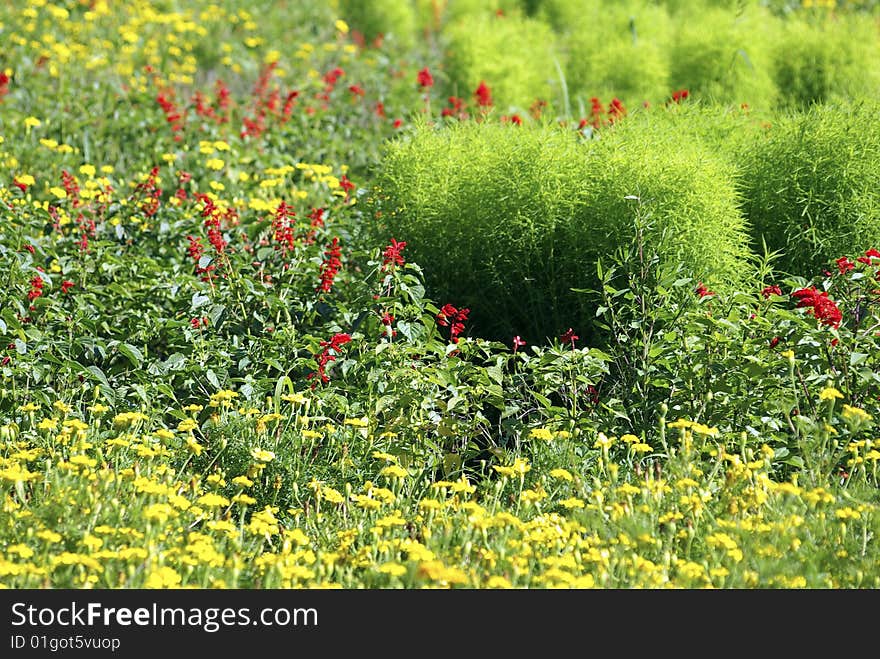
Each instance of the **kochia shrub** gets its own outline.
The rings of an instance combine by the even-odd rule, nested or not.
[[[368,44],[373,42],[379,37],[390,37],[403,48],[410,48],[415,44],[417,24],[417,13],[414,4],[408,0],[391,1],[385,0],[340,0],[339,5],[341,15],[349,24],[352,30],[359,32]]]
[[[791,107],[803,107],[811,104],[842,99],[880,98],[880,34],[875,19],[863,14],[841,14],[832,19],[826,16],[812,16],[807,19],[792,17],[784,22],[784,29],[774,48],[773,74],[780,93],[780,105]]]
[[[551,100],[558,76],[554,58],[554,36],[550,28],[540,21],[515,15],[502,16],[480,14],[448,24],[444,31],[446,43],[446,73],[448,74],[451,94],[469,99],[483,80],[488,85],[495,106],[506,112],[513,108],[528,108],[536,99]]]
[[[771,108],[775,105],[778,93],[772,75],[772,61],[769,44],[775,39],[780,20],[767,12],[754,8],[738,13],[723,9],[709,9],[699,14],[675,15],[676,33],[670,48],[670,84],[676,89],[687,88],[695,97],[724,103],[747,104],[760,108]]]
[[[780,267],[800,276],[812,276],[825,267],[826,263],[846,253],[858,253],[880,244],[880,126],[877,120],[880,104],[866,102],[849,105],[817,105],[806,111],[782,117],[757,138],[744,153],[741,162],[745,213],[753,227],[755,244],[759,245],[763,238],[769,247],[785,252]]]
[[[637,213],[650,213],[654,227],[649,239],[661,242],[669,264],[681,260],[687,273],[711,286],[723,286],[745,271],[746,241],[733,184],[725,163],[695,141],[679,145],[671,132],[608,131],[601,140],[582,142],[576,133],[553,127],[533,128],[470,122],[438,129],[424,127],[409,138],[398,139],[388,147],[374,193],[380,237],[407,241],[408,256],[423,267],[429,292],[436,300],[470,308],[475,330],[484,336],[508,341],[517,334],[537,344],[572,327],[588,333],[595,313],[590,297],[570,290],[596,285],[596,260],[632,238]]]
[[[664,8],[641,1],[632,1],[611,4],[594,1],[578,3],[577,12],[557,5],[554,10],[561,12],[565,9],[566,22],[556,27],[563,35],[566,80],[570,96],[582,100],[595,96],[605,101],[617,96],[628,106],[665,100],[670,95],[668,47],[672,32],[671,21]],[[549,20],[556,22],[558,14],[547,14]],[[547,7],[545,11],[550,12],[553,7]]]

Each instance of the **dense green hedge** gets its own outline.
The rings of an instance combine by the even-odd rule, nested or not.
[[[505,113],[514,109],[525,111],[536,99],[551,100],[559,84],[554,51],[555,47],[554,36],[549,26],[543,22],[518,15],[499,16],[483,13],[449,23],[444,31],[446,47],[445,66],[449,81],[448,92],[472,101],[474,91],[484,80],[490,89],[493,103]]]
[[[807,111],[780,117],[743,152],[740,163],[744,197],[744,211],[754,227],[754,242],[758,246],[763,238],[771,248],[785,251],[781,265],[793,273],[808,276],[816,273],[830,261],[846,253],[858,253],[880,244],[880,126],[877,120],[880,104],[867,102],[851,105],[815,105]]]
[[[803,107],[815,103],[845,99],[880,98],[880,35],[876,21],[865,14],[844,14],[833,18],[823,15],[802,19],[793,17],[786,21],[780,39],[775,43],[773,75],[780,92],[780,105],[791,107]]]
[[[571,327],[588,332],[595,312],[591,298],[571,290],[596,284],[596,260],[632,240],[637,214],[650,216],[649,239],[658,244],[668,264],[682,260],[686,273],[713,286],[723,287],[746,271],[747,241],[729,165],[696,140],[682,143],[671,130],[632,130],[623,125],[604,134],[601,140],[582,141],[575,132],[551,128],[527,128],[484,123],[467,123],[439,129],[424,127],[411,137],[397,140],[388,147],[374,194],[382,237],[407,241],[407,255],[424,267],[429,292],[439,301],[472,308],[471,318],[481,334],[505,340],[517,334],[538,343]]]

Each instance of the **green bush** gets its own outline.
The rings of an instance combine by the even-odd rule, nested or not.
[[[575,11],[569,5],[556,7],[557,14],[547,14],[551,23],[563,32],[566,60],[565,74],[570,97],[586,102],[594,95],[605,101],[618,96],[628,107],[645,101],[660,102],[670,95],[668,50],[671,31],[671,21],[664,8],[638,1],[610,5],[602,2],[579,3]],[[552,7],[546,7],[545,11],[550,12]]]
[[[409,257],[424,267],[428,290],[436,300],[470,308],[474,328],[483,335],[507,341],[516,334],[537,343],[573,327],[588,332],[596,310],[588,296],[570,290],[595,285],[597,257],[613,253],[617,246],[631,239],[637,214],[651,214],[654,225],[650,238],[661,245],[669,265],[681,259],[688,274],[713,286],[723,286],[744,272],[747,241],[728,164],[695,141],[680,143],[672,131],[635,131],[622,128],[603,134],[603,139],[581,143],[575,133],[553,128],[530,128],[488,124],[465,123],[441,129],[422,128],[410,138],[398,140],[388,147],[375,192],[381,238],[405,240]],[[627,198],[638,195],[642,203]]]
[[[395,0],[339,0],[341,16],[347,21],[352,29],[361,33],[368,44],[373,42],[379,36],[391,38],[403,48],[411,48],[416,42],[417,12],[412,2]]]
[[[791,18],[786,21],[782,37],[774,47],[774,77],[780,92],[780,105],[798,107],[837,99],[880,98],[880,42],[876,25],[873,19],[863,14],[835,16],[833,20],[827,16],[813,17],[813,21]]]
[[[795,274],[811,276],[824,267],[827,262],[845,253],[858,252],[880,245],[880,127],[877,120],[879,106],[874,102],[837,106],[814,106],[808,110],[781,118],[756,140],[743,155],[741,164],[745,213],[753,227],[754,244],[760,245],[763,238],[772,249],[785,251],[780,266]]]
[[[448,24],[444,31],[447,47],[445,63],[451,94],[469,99],[483,80],[490,87],[494,105],[507,113],[512,107],[527,108],[538,98],[549,100],[553,94],[554,82],[558,77],[554,56],[554,36],[550,28],[543,22],[514,15],[498,17],[493,14],[480,14],[468,19],[459,20]]]
[[[724,103],[746,104],[760,108],[773,108],[778,94],[772,75],[772,62],[770,46],[779,27],[779,19],[758,8],[737,13],[729,10],[713,8],[698,14],[689,14],[683,19],[681,15],[677,15],[675,36],[670,46],[670,85],[675,89],[685,88],[697,97]]]

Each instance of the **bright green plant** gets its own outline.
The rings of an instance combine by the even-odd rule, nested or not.
[[[683,261],[691,274],[714,286],[730,285],[745,269],[745,234],[728,165],[695,142],[680,144],[671,133],[628,130],[625,126],[603,133],[600,140],[581,142],[575,134],[552,128],[540,129],[472,123],[440,129],[424,128],[411,138],[393,143],[387,152],[376,191],[382,230],[407,241],[414,259],[425,266],[428,289],[435,298],[471,308],[475,323],[488,335],[505,340],[518,333],[538,343],[573,326],[588,329],[593,310],[570,289],[590,285],[595,257],[611,252],[631,236],[639,199],[666,231],[653,235],[666,259]]]
[[[448,89],[451,94],[470,100],[481,83],[485,83],[491,92],[491,103],[503,112],[517,107],[522,114],[537,99],[555,101],[558,85],[558,72],[556,67],[554,35],[547,25],[539,21],[514,15],[500,17],[493,14],[482,14],[450,23],[444,31],[445,43],[445,71],[448,76]]]
[[[766,12],[755,9],[739,13],[721,9],[710,9],[683,20],[678,19],[675,24],[677,28],[669,50],[670,66],[669,82],[674,89],[688,89],[695,97],[739,105],[744,102],[759,109],[768,109],[774,106],[778,93],[773,79],[772,60],[769,47],[778,29],[778,20]]]
[[[351,29],[358,31],[363,37],[367,44],[372,44],[379,38],[389,38],[395,44],[404,49],[412,48],[416,41],[417,12],[414,4],[408,0],[397,2],[389,2],[385,0],[339,0],[341,17],[350,24]]]
[[[569,97],[586,105],[593,96],[607,102],[614,97],[620,98],[628,106],[661,102],[670,96],[668,47],[672,31],[671,21],[664,8],[638,1],[610,5],[600,2],[589,2],[576,5],[577,9],[566,15],[567,22],[558,25],[559,17],[547,16],[563,36],[563,47],[565,51],[565,74]]]
[[[773,75],[780,92],[779,103],[784,106],[801,107],[816,103],[839,100],[852,100],[864,97],[876,99],[880,96],[880,43],[877,37],[877,23],[870,17],[863,14],[845,14],[841,16],[820,16],[803,19],[792,17],[785,21],[781,37],[774,45]]]
[[[850,105],[816,106],[805,112],[781,117],[759,135],[744,153],[740,166],[743,191],[743,210],[753,229],[753,242],[757,247],[763,239],[771,249],[781,251],[780,268],[805,277],[814,275],[837,257],[880,244],[880,194],[876,185],[880,152],[880,132],[876,121],[877,103],[855,103]]]

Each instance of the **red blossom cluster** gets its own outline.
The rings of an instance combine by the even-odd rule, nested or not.
[[[762,289],[761,293],[764,298],[767,299],[772,295],[777,295],[781,296],[782,294],[781,288],[777,285],[770,285],[772,286],[767,286]]]
[[[441,309],[436,316],[439,325],[446,327],[450,326],[450,341],[453,343],[458,343],[459,337],[463,332],[465,328],[464,323],[467,319],[470,310],[467,308],[458,309],[451,304],[447,303]]]
[[[465,100],[459,97],[453,96],[449,96],[447,99],[450,107],[443,108],[440,115],[444,117],[449,116],[454,116],[461,120],[467,119],[468,115],[465,109]]]
[[[62,170],[62,185],[67,195],[67,199],[71,200],[72,207],[77,208],[81,203],[79,196],[80,189],[76,181],[75,177],[65,170]]]
[[[181,134],[184,127],[184,114],[178,109],[173,100],[173,92],[169,90],[165,92],[161,92],[157,94],[156,101],[161,107],[165,115],[166,122],[170,125],[175,141],[181,141],[183,138]]]
[[[310,227],[303,240],[304,244],[311,245],[309,244],[314,244],[318,229],[325,226],[324,217],[326,209],[313,207],[308,216],[310,223]]]
[[[397,331],[392,328],[392,326],[395,320],[394,316],[388,312],[384,312],[381,318],[381,322],[383,327],[382,335],[387,337],[392,338],[397,335]]]
[[[397,265],[405,265],[405,260],[401,253],[406,246],[406,242],[398,242],[396,239],[392,238],[390,243],[385,249],[383,253],[383,260],[382,271],[386,270],[389,266],[393,269]]]
[[[677,90],[672,93],[671,98],[669,102],[679,103],[689,97],[689,90],[685,89],[680,89],[682,90]]]
[[[27,295],[29,301],[32,301],[42,296],[43,294],[44,281],[39,275],[32,278],[29,283],[30,283],[31,288]]]
[[[809,314],[812,315],[821,323],[835,328],[839,327],[842,321],[842,313],[834,301],[829,298],[827,292],[820,292],[814,287],[800,289],[793,292],[790,296],[798,300],[796,308],[810,308]]]
[[[694,292],[701,298],[708,296],[716,295],[715,293],[707,288],[703,283],[704,282],[699,282]]]
[[[434,79],[427,66],[418,72],[417,77],[417,82],[421,88],[426,90],[434,85]]]
[[[316,290],[323,292],[331,292],[335,277],[342,265],[340,258],[341,256],[341,250],[338,237],[334,237],[328,247],[324,252],[324,259],[321,266],[320,282]]]
[[[872,259],[880,259],[880,253],[877,249],[871,248],[866,251],[864,256],[857,257],[856,261],[865,264],[869,265],[872,263]]]
[[[526,341],[522,339],[519,335],[513,337],[512,341],[513,351],[515,354],[519,348],[526,345]]]
[[[573,350],[575,342],[579,339],[579,336],[575,334],[573,328],[570,328],[560,336],[560,341],[564,344],[570,343]]]
[[[522,118],[517,114],[513,114],[509,116],[503,115],[500,118],[501,123],[510,123],[517,126],[522,125]]]
[[[341,347],[351,341],[351,336],[346,333],[337,333],[332,337],[330,341],[321,341],[320,346],[321,350],[315,357],[318,366],[318,370],[307,375],[308,380],[319,378],[322,383],[327,384],[329,381],[329,377],[326,373],[326,367],[328,363],[335,361],[337,357],[341,352]],[[315,388],[317,380],[310,385]]]
[[[598,97],[592,97],[590,115],[588,118],[582,118],[579,123],[578,130],[582,130],[588,126],[597,129],[610,125],[614,123],[627,114],[627,110],[621,101],[615,97],[609,103],[607,109]]]
[[[141,201],[140,208],[146,217],[152,217],[158,212],[162,190],[158,186],[159,167],[154,166],[150,171],[146,179],[135,187],[135,194],[141,197]]]
[[[8,88],[10,81],[10,76],[3,71],[0,71],[0,103],[2,103],[4,97],[8,92]]]
[[[482,108],[487,108],[493,105],[490,88],[486,85],[485,81],[481,81],[474,93],[475,98],[478,106]]]
[[[294,233],[295,221],[294,222],[295,213],[292,207],[281,201],[275,213],[272,224],[273,238],[276,242],[275,249],[281,251],[285,254],[289,251],[293,250],[295,246],[295,237]]]

